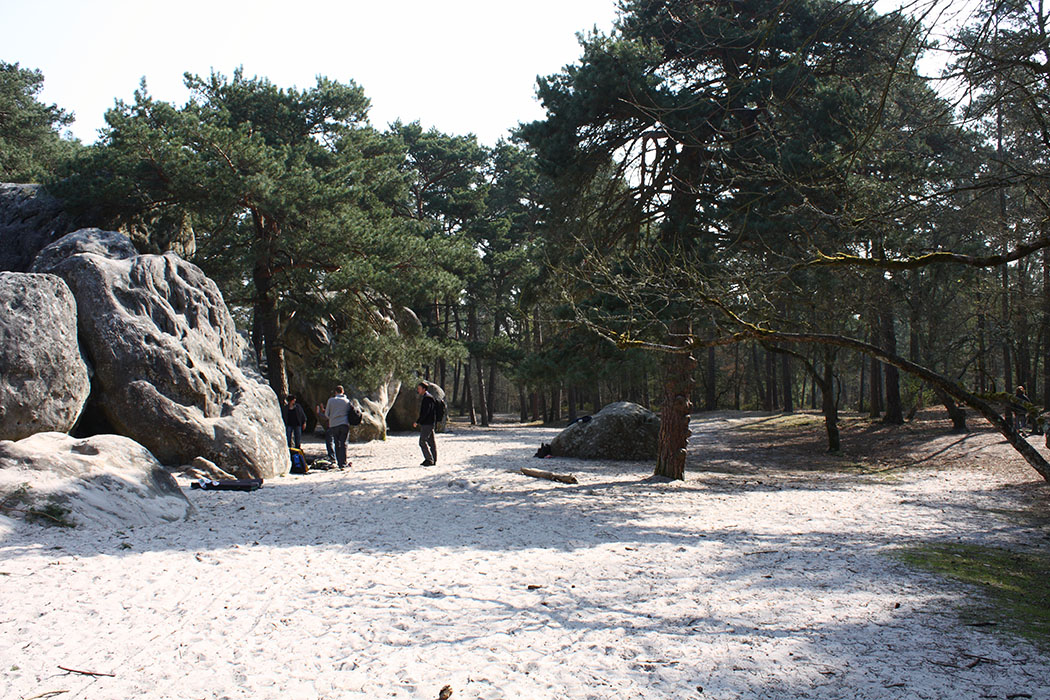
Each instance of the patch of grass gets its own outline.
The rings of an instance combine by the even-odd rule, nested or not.
[[[776,432],[794,428],[821,428],[825,425],[823,415],[808,413],[794,412],[796,413],[772,415],[741,426],[739,430],[746,432]]]
[[[0,512],[21,514],[27,522],[32,522],[70,528],[76,527],[76,523],[68,517],[72,510],[54,501],[48,501],[42,505],[38,504],[32,494],[30,484],[23,484],[8,494],[0,501]]]
[[[977,587],[981,594],[962,611],[969,624],[977,626],[993,625],[1026,638],[1046,650],[1050,650],[1050,556],[1038,553],[1013,551],[1001,548],[964,544],[938,544],[919,545],[899,550],[894,555],[907,564],[951,578]]]

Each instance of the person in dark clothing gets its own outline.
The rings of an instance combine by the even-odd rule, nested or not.
[[[286,427],[287,441],[289,447],[301,448],[301,439],[302,433],[306,426],[307,418],[304,409],[297,402],[297,398],[293,395],[286,396],[286,404],[283,409],[283,419]]]
[[[1018,410],[1015,415],[1016,419],[1015,428],[1019,434],[1028,429],[1028,420],[1027,405],[1031,403],[1023,385],[1016,387],[1015,397],[1019,403]]]
[[[424,459],[421,466],[434,466],[437,461],[436,441],[434,435],[436,421],[436,398],[430,394],[426,383],[420,382],[417,386],[417,394],[421,396],[419,416],[413,427],[417,427],[420,432],[419,443]]]

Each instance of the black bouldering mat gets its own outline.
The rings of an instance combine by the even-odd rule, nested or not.
[[[205,490],[252,491],[259,489],[263,483],[263,479],[220,480],[204,479],[200,479],[191,483],[191,488]]]

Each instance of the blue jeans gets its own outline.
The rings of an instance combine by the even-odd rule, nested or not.
[[[286,426],[287,440],[289,447],[301,448],[302,427],[298,425]]]

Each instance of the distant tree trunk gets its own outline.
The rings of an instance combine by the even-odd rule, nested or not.
[[[705,411],[713,411],[717,409],[716,375],[716,355],[714,347],[709,347],[707,355],[706,378],[705,395]]]
[[[646,410],[653,410],[653,402],[652,398],[649,394],[649,367],[644,368],[642,371],[642,399],[646,402],[642,405],[646,406]]]
[[[751,343],[751,362],[760,406],[766,406],[766,393],[763,384],[758,357],[757,343]]]
[[[520,421],[524,423],[528,422],[529,418],[527,397],[523,385],[518,384],[519,412]]]
[[[283,344],[280,335],[280,327],[276,303],[273,293],[273,282],[268,260],[257,262],[253,274],[256,292],[254,312],[258,319],[264,344],[266,357],[266,373],[270,386],[282,401],[289,394]]]
[[[900,392],[899,370],[891,365],[885,365],[884,370],[886,391],[885,396],[885,405],[886,411],[882,422],[894,424],[903,424],[904,420]],[[882,346],[886,352],[896,355],[897,348],[894,313],[890,303],[885,303],[882,308],[881,316],[883,341]]]
[[[792,379],[790,367],[790,357],[786,353],[781,355],[782,393],[783,399],[782,404],[784,413],[792,413],[794,410],[792,391]]]
[[[1015,340],[1014,353],[1016,384],[1024,386],[1027,392],[1035,387],[1030,386],[1031,368],[1031,346],[1029,318],[1027,313],[1022,312],[1016,315],[1016,330],[1012,335]],[[1016,294],[1018,299],[1024,300],[1028,298],[1029,266],[1027,260],[1018,261]],[[1012,389],[1008,384],[1007,390]]]
[[[476,425],[478,424],[472,392],[470,379],[471,377],[471,366],[468,358],[464,368],[464,404],[467,408],[471,425]]]
[[[262,320],[262,314],[256,310],[252,313],[252,322],[251,341],[255,356],[256,363],[261,366],[264,360],[264,355],[265,345],[263,337]]]
[[[1043,352],[1043,387],[1042,392],[1043,398],[1042,402],[1044,407],[1050,407],[1050,249],[1044,248],[1042,252],[1042,278],[1043,282],[1042,317],[1042,325],[1044,341]]]
[[[987,350],[986,343],[986,322],[984,312],[979,312],[977,316],[977,339],[978,343],[977,366],[977,384],[979,393],[984,394],[988,392]]]
[[[773,354],[770,350],[765,349],[766,389],[766,402],[763,409],[767,412],[771,412],[775,410],[777,402],[776,391],[775,364]]]
[[[874,419],[879,417],[882,412],[882,363],[878,360],[872,357],[871,364],[869,382],[870,404],[869,416]]]
[[[824,418],[829,452],[837,452],[840,448],[840,437],[837,423],[838,417],[837,412],[838,404],[834,384],[834,361],[837,353],[832,348],[823,348],[823,369],[821,373],[807,358],[802,360],[807,373],[812,380],[814,401],[817,391],[821,396],[821,407]]]
[[[840,450],[840,436],[837,424],[837,403],[834,388],[834,374],[833,369],[834,353],[826,352],[825,357],[823,375],[820,385],[822,396],[822,411],[825,421],[826,432],[828,440],[828,452],[836,452]]]
[[[577,416],[577,411],[576,398],[577,392],[574,386],[570,385],[567,389],[568,415],[568,419],[570,423],[576,420]]]
[[[592,394],[592,414],[597,414],[603,408],[603,399],[600,381],[595,381],[594,388]]]
[[[478,415],[482,426],[488,426],[489,424],[484,370],[480,356],[475,355],[474,359],[475,365],[475,375],[477,386]],[[475,306],[471,305],[468,309],[468,330],[471,341],[477,345],[481,342],[477,319],[477,311]]]
[[[489,368],[488,391],[486,404],[487,410],[487,426],[493,422],[495,412],[497,381],[498,370],[496,361],[492,361]],[[498,315],[493,324],[493,339],[499,337],[502,326],[502,320]]]
[[[868,358],[862,355],[860,359],[859,398],[857,408],[858,412],[864,413],[865,408],[865,397],[866,375],[866,370],[868,362]]]
[[[741,406],[741,376],[740,357],[739,344],[734,344],[733,350],[734,354],[734,410],[740,411]]]
[[[543,404],[544,401],[540,387],[534,387],[530,399],[533,421],[539,421],[545,417],[545,408]],[[532,324],[532,330],[533,352],[539,354],[542,349],[542,335],[539,316],[539,308],[534,311],[535,318]]]
[[[1009,266],[1002,266],[1001,326],[1004,331],[1002,340],[1004,393],[1013,393],[1014,387],[1011,360],[1011,351],[1009,329],[1010,308],[1009,285]],[[1012,425],[1014,424],[1014,414],[1009,405],[1004,412],[1006,421]]]
[[[919,282],[919,272],[913,272],[911,276],[911,282],[909,328],[909,359],[913,362],[918,363],[922,361],[921,354],[919,331],[920,325],[920,299],[922,299],[922,291]],[[922,385],[919,385],[917,395],[913,397],[914,405],[908,410],[913,414],[915,410],[924,408]]]

